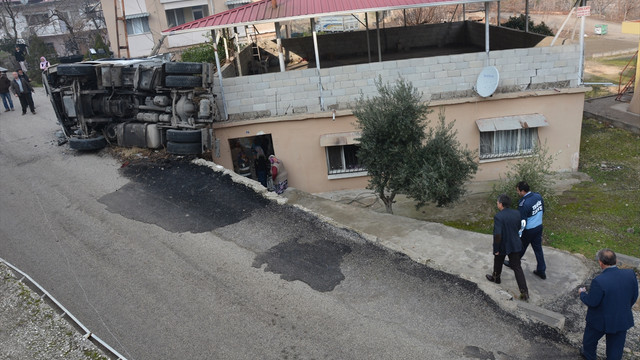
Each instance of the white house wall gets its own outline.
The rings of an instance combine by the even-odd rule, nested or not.
[[[209,34],[209,31],[202,31],[198,32],[193,32],[185,33],[177,35],[169,36],[167,39],[170,48],[177,47],[187,46],[204,43],[207,39],[207,35]]]

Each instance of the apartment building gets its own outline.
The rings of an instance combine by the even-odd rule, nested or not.
[[[66,0],[62,1],[42,0],[6,0],[0,8],[0,34],[4,39],[11,38],[17,38],[16,43],[25,44],[31,35],[36,35],[53,47],[59,56],[73,55],[86,53],[95,36],[96,30],[103,29],[105,25],[102,19],[99,0]]]
[[[164,29],[204,18],[210,15],[231,9],[251,2],[251,0],[140,0],[136,1],[128,0],[101,0],[102,7],[112,49],[116,57],[135,57],[148,56],[154,47],[162,41],[159,52],[164,53],[175,51],[196,44],[206,41],[209,31],[205,30],[163,38],[161,33]],[[123,21],[116,18],[125,19]]]

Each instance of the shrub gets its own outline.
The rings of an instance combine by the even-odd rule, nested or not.
[[[557,202],[557,198],[553,187],[554,181],[549,177],[553,173],[549,170],[556,156],[550,154],[545,142],[544,146],[536,146],[531,156],[525,157],[514,163],[509,166],[504,178],[501,177],[498,183],[494,184],[490,200],[490,204],[495,207],[495,202],[499,194],[505,193],[511,197],[514,204],[520,198],[516,191],[517,182],[524,181],[528,183],[532,191],[540,193],[544,200],[545,204],[545,212],[554,207]]]

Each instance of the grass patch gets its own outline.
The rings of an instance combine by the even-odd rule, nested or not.
[[[604,123],[591,119],[584,119],[582,128],[579,171],[587,174],[593,179],[575,185],[569,190],[557,196],[559,204],[545,213],[543,240],[546,245],[576,253],[592,258],[599,249],[606,247],[620,253],[640,258],[640,136],[624,130],[613,128]],[[480,221],[454,221],[442,222],[446,225],[465,230],[488,234],[492,233],[493,219],[479,216]],[[495,204],[495,200],[488,200],[488,206]]]
[[[545,215],[545,228],[544,239],[548,245],[573,252],[581,253],[591,258],[597,250],[606,247],[631,256],[640,257],[640,137],[630,132],[614,128],[592,119],[584,119],[582,129],[579,170],[588,174],[594,180],[577,184],[559,197],[559,206]]]

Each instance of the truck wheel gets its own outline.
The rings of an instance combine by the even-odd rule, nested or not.
[[[62,76],[82,76],[95,75],[95,69],[93,65],[89,64],[61,64],[57,66],[57,75]]]
[[[94,138],[81,138],[73,137],[69,138],[69,144],[70,148],[75,150],[84,151],[99,150],[105,147],[107,143],[103,136],[98,136]]]
[[[202,63],[184,62],[169,62],[165,63],[165,67],[164,71],[168,74],[202,74]]]
[[[171,154],[183,155],[202,154],[202,145],[200,142],[196,143],[178,143],[169,141],[167,144],[167,152]]]
[[[201,143],[202,139],[202,134],[200,130],[187,130],[167,129],[167,140],[171,142],[178,143]]]
[[[190,88],[197,87],[202,87],[202,78],[197,76],[175,75],[168,75],[165,79],[165,87],[186,87]]]

